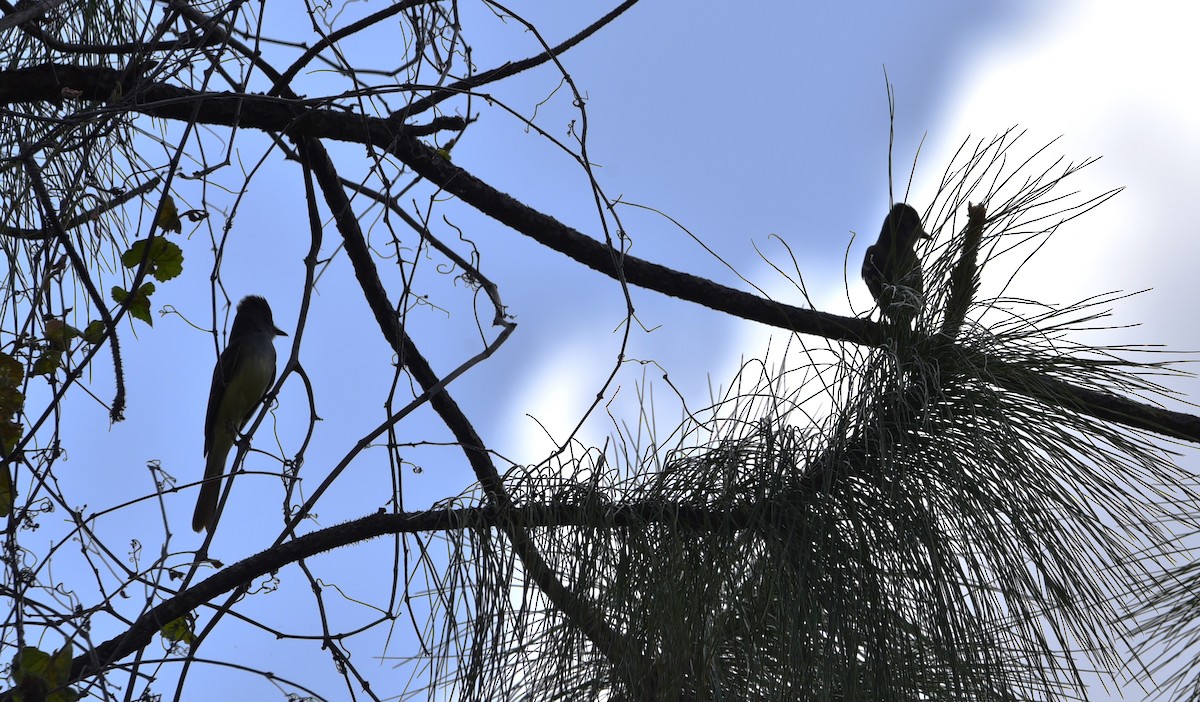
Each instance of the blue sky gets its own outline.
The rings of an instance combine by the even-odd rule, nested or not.
[[[1188,214],[1200,188],[1200,117],[1191,88],[1197,67],[1196,10],[1184,3],[1156,4],[1152,13],[1116,3],[763,3],[717,13],[646,1],[561,60],[587,98],[590,156],[606,194],[669,214],[742,275],[784,301],[800,298],[757,252],[790,266],[779,240],[787,241],[817,307],[834,312],[867,311],[870,300],[855,271],[888,206],[888,112],[884,67],[896,93],[895,157],[898,194],[922,142],[911,202],[923,209],[952,150],[967,136],[987,137],[1016,124],[1029,129],[1028,149],[1063,135],[1055,151],[1073,160],[1104,156],[1076,182],[1081,189],[1128,188],[1115,201],[1061,231],[1016,284],[1026,296],[1062,304],[1113,289],[1153,291],[1119,306],[1115,321],[1143,326],[1114,333],[1114,340],[1195,349],[1200,339],[1181,302],[1192,299],[1196,228]],[[444,210],[478,246],[519,327],[509,344],[450,388],[488,442],[517,464],[537,463],[571,429],[606,379],[619,346],[625,299],[615,283],[451,202]],[[69,441],[66,467],[93,511],[151,491],[145,461],[157,460],[182,483],[199,478],[205,402],[216,352],[210,337],[167,315],[123,338],[130,385],[128,418],[86,445]],[[318,288],[301,358],[316,387],[319,421],[304,469],[315,483],[382,415],[390,357],[328,226],[324,254],[334,257]],[[669,427],[681,411],[660,379],[664,368],[691,408],[706,403],[710,387],[728,385],[741,359],[779,348],[781,334],[636,288],[632,293],[640,324],[632,332],[628,357],[655,363],[623,367],[612,412],[628,422],[643,371],[654,383],[659,425]],[[308,236],[298,170],[284,163],[256,178],[234,221],[222,277],[233,300],[254,292],[269,297],[280,327],[293,332]],[[456,163],[529,204],[595,237],[599,221],[582,171],[510,116],[475,102],[480,118],[453,152]],[[228,563],[265,547],[279,528],[279,480],[251,475],[238,481],[214,540],[213,554]],[[635,206],[618,208],[638,256],[745,289],[738,277],[664,217]],[[418,341],[443,373],[478,349],[469,292],[433,275],[426,281],[445,310],[421,309],[412,318]],[[564,140],[573,114],[565,90],[547,99],[557,82],[545,67],[487,90],[512,108]],[[318,510],[322,527],[378,510],[386,497],[387,465],[380,451],[359,459]],[[473,480],[452,448],[422,447],[404,454],[423,470],[405,472],[406,508],[417,509],[466,489]],[[201,228],[183,242],[188,267],[182,279],[160,287],[158,306],[171,305],[202,327],[208,326],[209,233]],[[467,14],[463,19],[481,69],[537,52],[537,43],[517,26]],[[553,45],[604,11],[600,5],[539,2],[521,8]],[[293,452],[306,428],[307,406],[298,381],[283,389],[276,421],[260,428],[255,444],[273,449],[272,432]],[[99,527],[113,543],[146,538],[158,508],[148,503],[104,519]],[[177,550],[195,547],[189,525],[193,490],[165,498]],[[73,431],[105,426],[104,408],[81,402],[67,417]],[[263,604],[283,618],[305,587],[297,579]],[[428,414],[418,414],[401,426],[401,441],[431,440]],[[603,404],[579,438],[600,443],[612,426]],[[383,41],[361,47],[364,57],[385,65],[391,48]],[[347,573],[365,561],[359,551],[329,557]],[[363,150],[338,146],[332,150],[350,172]],[[247,161],[263,144],[241,136]],[[102,398],[108,381],[99,372],[94,381]],[[277,471],[278,463],[264,461],[250,466]]]

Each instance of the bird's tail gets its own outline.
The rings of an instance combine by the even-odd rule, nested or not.
[[[194,512],[192,526],[194,531],[199,532],[206,529],[211,533],[215,526],[217,505],[220,495],[223,475],[228,454],[232,446],[232,441],[222,432],[218,432],[207,455],[204,477],[206,481],[201,485],[201,489]]]

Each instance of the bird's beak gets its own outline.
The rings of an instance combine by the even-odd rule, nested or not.
[[[287,336],[289,335],[285,332],[277,328],[274,328],[274,333],[278,336]]]
[[[932,235],[927,232],[922,228],[918,237],[924,239],[933,239]]]

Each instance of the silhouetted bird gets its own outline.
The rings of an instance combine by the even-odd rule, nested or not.
[[[914,244],[918,239],[931,237],[924,230],[918,212],[906,203],[895,204],[885,219],[877,242],[866,250],[862,268],[862,276],[873,297],[885,315],[895,318],[900,315],[890,308],[900,306],[909,310],[908,314],[915,312],[920,306],[923,296],[923,278],[920,262],[914,249]]]
[[[238,305],[226,348],[221,354],[214,370],[204,431],[205,477],[193,516],[193,529],[198,532],[205,529],[212,533],[216,522],[216,515],[227,456],[237,440],[238,433],[248,421],[274,383],[276,372],[276,351],[273,345],[275,337],[287,334],[275,326],[271,310],[265,298],[247,295]]]

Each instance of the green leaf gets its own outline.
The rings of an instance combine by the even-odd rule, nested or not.
[[[118,286],[114,286],[111,291],[114,301],[122,305],[127,305],[129,314],[153,326],[153,321],[150,311],[150,296],[157,289],[153,283],[147,282],[140,287],[135,293],[131,293]]]
[[[0,388],[16,388],[20,386],[24,379],[24,369],[20,362],[7,353],[0,353]]]
[[[45,351],[35,360],[32,371],[34,375],[44,375],[49,376],[54,374],[62,365],[62,352],[56,350],[50,349]]]
[[[159,211],[156,217],[156,225],[166,231],[181,232],[181,222],[177,208],[171,195],[166,194],[163,198]]]
[[[0,388],[0,458],[7,457],[15,447],[23,434],[23,426],[19,421],[15,421],[13,417],[21,412],[24,406],[24,395],[13,388]]]
[[[56,684],[61,684],[61,682],[67,680],[70,674],[73,655],[72,647],[69,641],[57,651],[53,655],[51,661],[53,680]]]
[[[11,669],[11,676],[17,687],[14,696],[15,700],[44,700],[48,702],[74,702],[81,697],[80,693],[64,685],[69,677],[72,659],[72,649],[69,643],[52,655],[30,646],[23,647],[14,657]]]
[[[22,411],[24,407],[24,395],[19,391],[14,388],[6,387],[0,387],[0,419],[8,418]]]
[[[190,614],[179,617],[161,627],[160,631],[161,635],[169,641],[176,643],[184,643],[190,646],[195,640],[195,634],[193,630],[193,623]]]
[[[134,271],[145,261],[148,273],[158,280],[164,282],[178,276],[182,271],[183,258],[182,249],[176,244],[161,237],[150,239],[137,240],[122,256],[122,264]]]
[[[34,647],[26,646],[21,649],[14,657],[11,674],[13,681],[19,685],[31,678],[43,678],[50,667],[50,655]]]
[[[18,389],[24,379],[24,369],[16,359],[6,353],[0,353],[0,458],[5,458],[9,456],[23,435],[23,425],[12,418],[23,412],[25,396]],[[0,467],[0,517],[9,515],[15,494],[7,466]]]
[[[45,323],[45,328],[43,334],[44,338],[49,342],[51,349],[58,351],[63,351],[69,348],[71,340],[80,336],[81,332],[70,325],[66,324],[64,320],[57,318],[48,318]]]
[[[95,320],[90,322],[82,333],[82,337],[86,343],[93,344],[99,343],[103,337],[105,330],[105,326],[103,322],[99,320]]]
[[[17,496],[11,472],[11,467],[9,463],[5,462],[0,463],[0,517],[7,517],[11,514]],[[13,424],[10,422],[4,424]]]

